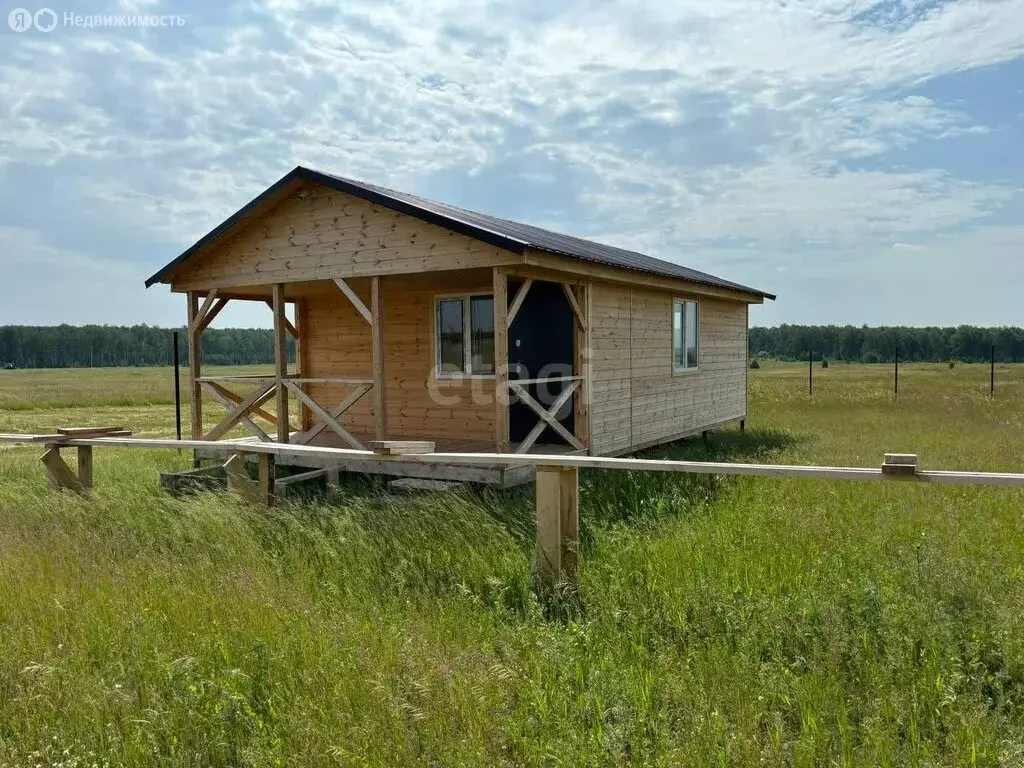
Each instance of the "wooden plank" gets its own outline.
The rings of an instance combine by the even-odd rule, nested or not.
[[[387,441],[371,441],[367,443],[367,448],[375,453],[389,455],[400,455],[434,453],[435,443],[430,441],[413,441],[389,440]]]
[[[526,278],[517,291],[512,303],[507,310],[507,322],[506,327],[510,328],[518,312],[521,307],[530,288],[534,282],[532,278]]]
[[[558,582],[562,572],[562,468],[540,465],[536,469],[535,484],[536,535],[536,565],[538,577],[542,584],[549,587]]]
[[[709,474],[809,479],[874,481],[887,479],[879,467],[872,468],[751,464],[716,462],[699,462],[590,456],[578,454],[439,453],[388,457],[365,451],[311,446],[253,442],[245,444],[245,453],[268,453],[291,460],[314,460],[335,462],[343,466],[348,462],[360,462],[369,459],[381,462],[448,464],[459,466],[534,465],[637,471],[657,471],[688,474]],[[179,448],[201,450],[228,455],[239,451],[238,443],[128,437],[124,438],[69,438],[61,447],[84,445],[150,449]],[[1024,473],[1008,473],[919,470],[915,477],[922,482],[945,485],[966,485],[1024,487]]]
[[[289,404],[288,391],[283,384],[283,380],[288,377],[288,355],[284,292],[286,287],[281,283],[274,283],[272,290],[274,329],[275,382],[276,396],[277,432],[277,442],[284,444],[289,442],[289,425],[288,410]]]
[[[381,279],[378,275],[371,278],[372,348],[372,364],[374,385],[372,390],[375,433],[377,441],[387,440],[387,393],[385,375],[385,324]]]
[[[216,384],[212,382],[205,382],[200,385],[230,413],[234,409],[236,402],[222,394],[218,389]],[[254,435],[261,440],[266,441],[270,441],[271,439],[268,434],[252,421],[247,415],[243,414],[238,421],[245,426]],[[239,400],[242,399],[236,395],[235,397]],[[254,411],[263,409],[254,409]]]
[[[51,486],[59,490],[66,488],[82,495],[86,495],[86,488],[76,475],[64,461],[60,454],[60,449],[56,446],[49,446],[41,458]]]
[[[508,452],[510,448],[510,438],[508,382],[508,340],[509,324],[508,315],[508,284],[506,274],[496,267],[492,271],[492,284],[494,299],[495,399],[495,441],[496,451],[500,453]]]
[[[111,426],[106,427],[58,427],[56,431],[59,435],[78,437],[89,437],[112,433],[122,433],[125,431],[123,427]]]
[[[295,346],[295,375],[293,380],[300,381],[309,372],[309,362],[308,358],[309,348],[305,334],[307,322],[306,317],[306,300],[302,298],[297,298],[294,303],[294,312],[295,320],[293,337]],[[299,426],[302,431],[308,429],[312,422],[310,411],[303,403],[299,405]]]
[[[587,320],[574,294],[571,286],[565,283],[560,283],[567,300],[571,307],[580,328],[587,329]]]
[[[207,294],[201,306],[193,319],[189,322],[189,330],[195,334],[201,334],[204,327],[204,321],[206,316],[217,297],[218,289],[213,287]]]
[[[516,450],[517,453],[525,453],[539,437],[546,425],[551,427],[571,445],[578,449],[585,448],[557,419],[554,414],[564,405],[580,385],[578,381],[574,381],[561,392],[550,408],[546,409],[535,400],[526,390],[515,382],[510,381],[509,386],[520,398],[522,402],[529,407],[540,417],[541,421],[529,434]]]
[[[593,396],[592,383],[592,371],[590,331],[591,325],[591,287],[589,282],[571,289],[579,293],[578,307],[584,319],[576,327],[574,337],[574,373],[581,378],[579,393],[574,402],[574,428],[578,439],[589,451],[592,447],[591,400]]]
[[[241,419],[252,409],[261,405],[274,395],[275,385],[274,381],[265,381],[259,385],[232,411],[215,427],[203,437],[203,441],[214,441],[218,440],[236,426]],[[281,422],[279,421],[278,427],[280,431]]]
[[[260,503],[261,499],[257,485],[249,477],[245,467],[245,460],[243,454],[233,453],[224,465],[229,489],[236,492],[245,500],[251,503]]]
[[[203,315],[199,322],[198,332],[201,333],[206,330],[217,316],[221,313],[231,299],[225,298],[219,298],[215,304]]]
[[[275,487],[280,488],[285,486],[302,482],[309,480],[316,479],[329,473],[327,469],[319,468],[310,471],[296,474],[281,478],[275,478]]]
[[[362,300],[348,284],[343,278],[335,278],[334,281],[340,290],[347,296],[349,300],[368,324],[373,325],[373,316],[370,310]]]
[[[187,327],[189,364],[189,380],[191,423],[191,436],[193,440],[198,440],[203,437],[202,399],[202,393],[198,380],[201,375],[201,335],[194,330],[197,326],[199,316],[199,294],[193,290],[187,293],[188,321]]]
[[[283,320],[285,328],[290,336],[294,339],[298,340],[299,332],[295,325],[285,316]],[[266,299],[264,300],[268,307],[273,311],[274,307],[273,299]]]

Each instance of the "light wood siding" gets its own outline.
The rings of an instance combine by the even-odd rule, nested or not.
[[[174,290],[265,284],[381,274],[401,274],[521,263],[521,256],[421,220],[318,185],[308,185],[247,224],[205,254],[197,256],[170,278]]]
[[[595,283],[592,288],[591,367],[592,372],[591,421],[592,433],[591,452],[596,455],[606,455],[628,450],[631,445],[631,367],[630,344],[630,289],[603,283]]]
[[[661,442],[746,415],[746,304],[705,298],[700,299],[699,368],[694,372],[674,372],[672,366],[672,298],[686,295],[606,284],[594,284],[594,349],[593,452],[597,454],[618,453]]]
[[[388,430],[391,438],[454,438],[494,443],[494,379],[433,380],[434,299],[437,294],[491,290],[490,271],[481,278],[469,273],[463,275],[439,276],[437,280],[417,284],[400,279],[382,278]],[[306,328],[304,351],[307,377],[372,379],[371,328],[339,289],[329,293],[318,293],[304,299]],[[374,435],[372,397],[368,394],[346,413],[341,423],[363,436]],[[351,389],[348,385],[311,385],[307,391],[328,410],[341,401]],[[350,279],[349,284],[365,303],[370,304],[370,279]]]

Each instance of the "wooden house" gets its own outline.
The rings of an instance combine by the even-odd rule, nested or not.
[[[193,439],[218,440],[242,425],[254,439],[360,448],[370,440],[431,440],[439,450],[462,452],[584,452],[596,455],[619,455],[705,431],[747,417],[747,307],[775,296],[672,263],[298,166],[146,281],[187,294]],[[275,374],[247,379],[203,376],[199,337],[229,300],[266,302],[274,316]],[[522,471],[497,465],[447,473],[471,480],[507,484],[523,481]],[[438,467],[367,462],[358,469],[416,476],[445,475]],[[209,430],[204,426],[203,409],[216,403],[227,409],[223,419]],[[296,355],[289,361],[287,336],[294,337]]]

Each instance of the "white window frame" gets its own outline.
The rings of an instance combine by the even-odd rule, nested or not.
[[[471,316],[471,298],[476,297],[489,297],[493,300],[493,292],[487,291],[467,292],[469,293],[439,294],[434,296],[431,327],[433,354],[433,372],[435,379],[495,379],[495,373],[486,374],[474,373],[470,371],[472,351]],[[439,303],[446,300],[461,300],[463,304],[463,367],[461,371],[445,371],[441,370],[439,328]]]
[[[672,370],[674,374],[693,374],[698,372],[700,367],[701,347],[701,310],[699,300],[690,298],[674,297],[671,306],[670,322],[672,339],[670,353]],[[676,329],[674,320],[677,308],[681,307],[685,318],[685,306],[689,303],[695,304],[696,326],[695,334],[696,350],[696,363],[691,366],[686,364],[686,347],[685,330],[682,342],[684,365],[678,366],[675,360],[675,338]]]

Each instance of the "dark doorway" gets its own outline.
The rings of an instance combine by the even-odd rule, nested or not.
[[[536,280],[531,286],[510,327],[508,343],[510,380],[560,377],[573,375],[575,316],[560,284]],[[510,441],[514,443],[523,441],[540,420],[532,408],[517,401],[513,394],[509,412]],[[550,407],[569,382],[556,382],[549,384],[534,384],[525,386],[530,395],[545,407]],[[559,421],[569,432],[574,434],[574,418],[573,399],[571,398],[556,415]],[[564,439],[547,426],[536,442],[564,444]],[[509,282],[510,303],[518,290],[520,283]]]

